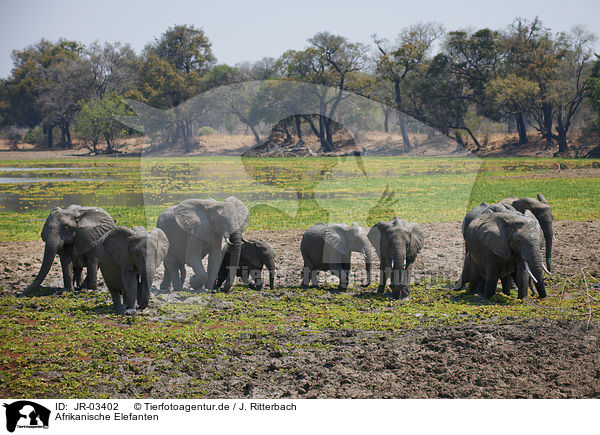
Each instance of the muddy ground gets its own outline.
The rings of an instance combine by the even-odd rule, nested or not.
[[[171,397],[187,383],[199,379],[206,383],[206,397],[301,398],[431,398],[452,397],[475,398],[543,398],[600,397],[600,330],[595,322],[588,323],[512,319],[506,324],[464,324],[460,326],[422,327],[407,331],[379,332],[347,330],[304,333],[296,328],[274,337],[284,351],[253,344],[253,337],[243,337],[222,356],[197,365],[173,379],[167,371],[151,390],[143,393],[152,397]],[[577,276],[583,270],[594,275],[600,274],[600,221],[578,222],[556,221],[555,228],[554,274]],[[460,272],[463,247],[459,222],[424,224],[425,245],[415,265],[415,279],[429,278],[454,280]],[[42,262],[43,242],[0,243],[0,295],[16,294],[32,281]],[[298,285],[302,263],[299,248],[302,230],[246,232],[246,238],[260,238],[272,244],[277,256],[277,284],[290,286]],[[61,287],[61,271],[57,260],[43,285]],[[106,392],[113,397],[127,397],[140,394],[139,390]],[[357,270],[364,265],[358,254],[353,260]],[[321,281],[337,279],[321,272]],[[156,287],[162,274],[162,266],[157,275]]]

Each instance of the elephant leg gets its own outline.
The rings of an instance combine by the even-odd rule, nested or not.
[[[498,280],[499,278],[499,274],[497,265],[489,263],[486,270],[484,289],[484,298],[491,298],[495,294]]]
[[[73,279],[74,287],[79,288],[83,288],[83,284],[81,279],[82,277],[83,268],[82,268],[78,266],[73,266]]]
[[[123,270],[121,272],[121,276],[123,287],[123,300],[125,307],[126,311],[135,310],[136,306],[136,302],[138,291],[138,278],[136,274]]]
[[[319,270],[315,269],[314,269],[310,271],[310,281],[311,281],[314,288],[319,289],[320,289],[319,281],[318,280]]]
[[[516,267],[515,278],[518,291],[518,298],[523,299],[527,297],[528,289],[530,283],[529,280],[529,276],[525,269],[523,262],[519,262]]]
[[[379,285],[377,291],[379,293],[383,293],[388,280],[391,276],[391,259],[387,258],[382,258],[380,264],[380,280]]]
[[[408,300],[410,292],[410,287],[412,272],[412,264],[402,271],[401,272],[401,277],[399,298],[402,300]]]
[[[338,289],[341,291],[345,291],[347,290],[349,281],[350,263],[343,263],[339,265],[339,285]]]
[[[510,296],[510,292],[513,285],[513,276],[509,275],[501,279],[501,281],[502,291],[505,295]]]
[[[125,306],[122,302],[121,292],[120,290],[110,289],[111,298],[112,300],[115,311],[120,312],[124,311],[125,307]]]
[[[171,277],[168,269],[166,265],[166,261],[163,261],[164,269],[163,279],[162,280],[160,286],[160,290],[162,291],[169,290],[171,287]]]
[[[61,265],[63,277],[64,290],[68,290],[73,291],[73,271],[72,256],[70,252],[61,251],[59,254]]]
[[[137,295],[138,309],[143,310],[149,305],[150,294],[149,289],[153,286],[149,285],[143,277],[142,280],[137,282]]]
[[[161,289],[169,289],[172,282],[174,292],[175,291],[179,291],[183,289],[183,283],[180,279],[179,274],[180,264],[175,258],[171,256],[167,256],[164,261],[165,271],[165,276],[161,285]],[[171,282],[167,281],[170,279]]]
[[[215,281],[219,272],[223,258],[224,254],[224,250],[220,247],[217,249],[215,249],[210,252],[208,258],[207,276],[205,281],[207,289],[213,289]],[[200,262],[200,267],[203,272],[204,270],[201,261]],[[235,272],[231,282],[233,283],[235,276]],[[232,272],[228,270],[228,275]],[[197,273],[195,268],[193,272]]]
[[[250,276],[253,278],[254,282],[254,286],[255,290],[260,291],[262,290],[264,285],[262,279],[262,266],[259,270],[255,268],[250,270]]]
[[[82,287],[89,289],[97,289],[97,280],[98,260],[97,256],[88,254],[86,257],[86,263],[87,273],[86,278],[82,284]]]
[[[302,271],[302,281],[301,288],[309,288],[313,269],[313,265],[311,261],[310,261],[303,252],[303,257],[304,263]]]

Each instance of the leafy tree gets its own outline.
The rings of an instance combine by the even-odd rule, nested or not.
[[[414,110],[407,102],[406,96],[407,90],[406,82],[410,79],[410,75],[418,72],[427,61],[427,57],[432,49],[435,42],[443,33],[443,27],[435,22],[426,24],[419,24],[403,29],[393,43],[373,36],[374,41],[379,51],[376,61],[376,69],[377,77],[383,82],[377,91],[372,94],[375,98],[390,106],[394,106],[400,113],[416,114]],[[406,149],[410,150],[411,146],[406,126],[402,115],[400,115],[399,124]],[[384,111],[385,119],[385,130],[388,131],[388,118],[389,114]]]
[[[80,101],[78,104],[80,110],[76,119],[75,130],[88,148],[95,154],[99,153],[98,146],[101,141],[105,141],[106,145],[104,153],[109,154],[113,153],[118,140],[121,138],[126,130],[123,126],[115,117],[115,115],[124,115],[128,114],[127,108],[122,99],[116,93],[112,93],[103,98],[93,97],[85,101]]]
[[[521,18],[516,18],[503,35],[503,45],[506,53],[505,66],[505,74],[517,77],[523,82],[517,86],[522,91],[524,87],[533,89],[531,82],[538,87],[533,107],[531,107],[529,97],[523,98],[523,94],[509,100],[514,104],[519,100],[521,106],[514,112],[521,143],[526,143],[525,124],[523,117],[524,113],[530,113],[535,121],[534,126],[539,133],[546,138],[546,145],[548,149],[552,146],[553,134],[553,105],[549,98],[550,91],[549,86],[557,77],[559,64],[562,54],[555,44],[549,29],[544,27],[540,19],[537,17],[531,21]],[[503,90],[497,87],[498,92]],[[516,105],[511,108],[516,109]]]
[[[331,151],[333,141],[332,120],[341,101],[345,98],[343,90],[362,91],[351,87],[351,76],[363,68],[367,60],[367,48],[362,44],[349,42],[346,38],[326,32],[319,32],[307,41],[311,44],[303,51],[288,50],[279,58],[278,65],[282,75],[286,79],[302,81],[320,85],[322,87],[315,87],[315,97],[318,98],[320,110],[319,117],[318,136],[324,152]],[[331,87],[338,89],[331,95]]]
[[[133,88],[133,84],[138,66],[139,60],[135,53],[128,44],[122,45],[119,43],[114,44],[106,43],[102,46],[97,42],[95,42],[85,49],[85,59],[88,64],[93,76],[95,96],[102,98],[106,95],[114,92],[121,93],[127,92]]]

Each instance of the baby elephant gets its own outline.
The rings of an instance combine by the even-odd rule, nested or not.
[[[260,291],[263,287],[262,276],[263,265],[269,272],[269,285],[272,290],[274,288],[275,270],[274,252],[272,248],[268,243],[258,240],[249,240],[243,239],[242,242],[239,266],[236,270],[236,275],[242,278],[244,284],[249,284],[252,289]],[[230,246],[228,246],[223,258],[215,286],[218,289],[227,278],[230,261]]]
[[[362,287],[368,287],[371,280],[371,268],[372,258],[369,241],[365,230],[356,223],[350,226],[345,224],[330,224],[318,223],[307,229],[303,235],[300,247],[304,263],[302,288],[308,288],[311,281],[314,287],[319,288],[318,279],[318,271],[330,271],[339,277],[339,291],[347,290],[350,270],[352,252],[362,253],[365,257],[366,283]]]
[[[136,305],[141,311],[148,306],[155,270],[162,262],[169,248],[169,243],[166,236],[162,230],[157,228],[147,233],[145,228],[137,226],[132,229],[123,226],[119,226],[106,234],[100,241],[97,249],[100,268],[105,282],[110,291],[115,310],[129,314],[135,313]],[[120,302],[122,294],[123,303]]]

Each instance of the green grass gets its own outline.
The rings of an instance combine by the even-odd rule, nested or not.
[[[257,292],[235,286],[230,293],[202,294],[181,292],[180,297],[193,296],[203,303],[165,303],[155,296],[152,308],[147,316],[126,317],[112,313],[108,292],[54,292],[44,287],[35,298],[0,297],[0,393],[5,397],[114,397],[117,393],[140,397],[155,394],[157,385],[173,382],[175,378],[203,371],[203,365],[214,358],[222,358],[233,351],[249,354],[262,350],[286,353],[296,346],[307,346],[299,340],[289,340],[289,334],[311,335],[336,330],[395,331],[434,325],[456,325],[467,322],[503,323],[536,318],[589,320],[597,323],[599,318],[600,280],[587,276],[587,282],[551,278],[548,283],[549,297],[543,300],[532,298],[522,300],[498,294],[488,301],[464,291],[454,292],[448,283],[419,283],[413,286],[410,302],[392,301],[374,292],[374,287],[355,294],[341,294],[325,290],[287,288]],[[195,384],[188,379],[186,389],[176,390],[179,397],[202,397],[202,382]],[[323,343],[317,340],[308,345],[318,346]]]
[[[158,215],[168,206],[187,198],[223,198],[235,194],[252,210],[249,230],[268,229],[305,228],[319,221],[369,224],[371,218],[386,219],[395,214],[405,219],[420,222],[440,222],[461,220],[466,211],[482,201],[493,202],[508,196],[532,196],[541,191],[552,204],[556,220],[588,220],[600,218],[600,203],[596,200],[600,191],[599,160],[513,158],[509,159],[366,157],[362,159],[367,176],[361,172],[354,158],[297,158],[243,159],[230,157],[157,159],[112,158],[34,161],[1,161],[0,166],[45,168],[34,175],[45,178],[73,178],[90,180],[21,184],[0,184],[0,196],[3,200],[0,223],[0,241],[38,240],[43,221],[53,207],[76,203],[101,206],[117,219],[118,224],[154,226]],[[377,204],[386,187],[393,191],[398,202],[392,207]],[[31,176],[31,172],[8,172],[8,176]],[[67,171],[52,170],[52,167],[84,168]],[[561,164],[562,174],[555,169]],[[571,174],[572,178],[563,177],[565,173]]]

